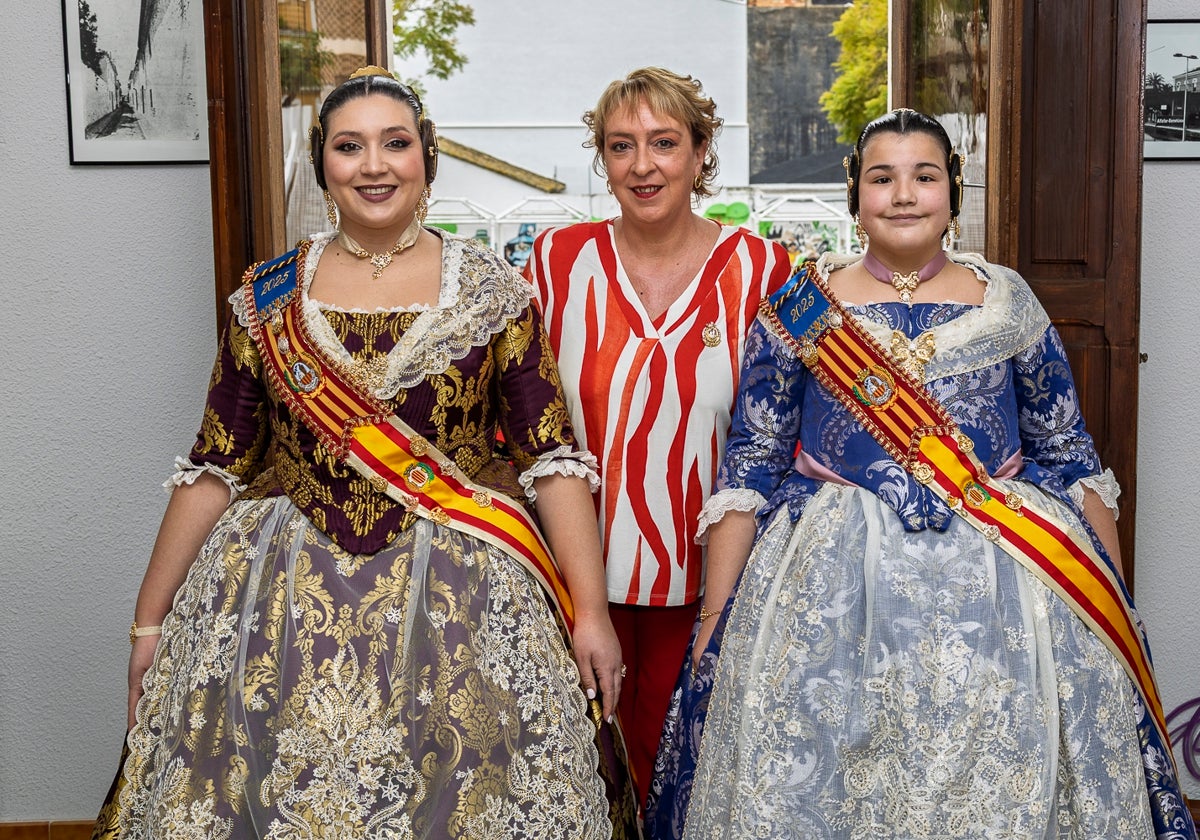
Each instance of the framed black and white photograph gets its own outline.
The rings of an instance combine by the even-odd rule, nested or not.
[[[64,35],[71,164],[205,163],[208,159],[207,103],[202,0],[63,0]]]
[[[1179,160],[1200,159],[1200,20],[1192,19],[1152,20],[1147,22],[1146,49],[1146,67],[1143,114],[1145,159]]]

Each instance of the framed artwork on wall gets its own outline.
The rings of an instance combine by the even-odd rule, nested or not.
[[[62,0],[70,157],[72,164],[204,163],[208,161],[207,99],[202,5],[200,0]]]
[[[1143,115],[1144,160],[1181,160],[1200,159],[1200,19],[1178,20],[1148,20],[1146,30],[1146,60]]]

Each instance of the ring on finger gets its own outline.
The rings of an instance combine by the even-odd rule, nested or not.
[[[622,664],[620,670],[620,675],[623,679],[625,677],[627,672],[627,668],[625,664]]]

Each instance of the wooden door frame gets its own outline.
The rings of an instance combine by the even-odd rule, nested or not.
[[[282,113],[278,42],[278,4],[272,0],[203,0],[209,109],[210,160],[215,280],[215,314],[219,334],[229,314],[227,301],[248,265],[272,258],[286,249],[286,212],[283,185]],[[389,0],[363,0],[367,62],[389,67],[391,18]]]
[[[1102,329],[1107,356],[1105,393],[1120,397],[1106,400],[1097,427],[1110,431],[1107,439],[1096,440],[1103,464],[1114,472],[1122,488],[1119,531],[1126,582],[1133,587],[1136,508],[1136,439],[1138,388],[1142,177],[1142,141],[1141,116],[1146,0],[1095,0],[1079,6],[1079,16],[1107,13],[1115,15],[1111,107],[1114,130],[1109,158],[1097,177],[1107,177],[1108,215],[1101,221],[1112,234],[1106,252],[1068,267],[1037,262],[1033,247],[1035,175],[1032,149],[1039,143],[1054,143],[1055,122],[1037,122],[1032,115],[1032,84],[1036,84],[1036,59],[1039,5],[1035,0],[1008,2],[993,0],[989,7],[988,125],[985,256],[992,262],[1013,267],[1030,282],[1058,326]],[[893,84],[892,103],[895,108],[911,102],[909,49],[889,50],[889,74]],[[910,44],[914,0],[892,0],[891,45]],[[1073,286],[1040,281],[1040,277],[1070,276],[1077,269],[1080,273]],[[1128,433],[1120,440],[1113,440],[1116,429]],[[1097,291],[1094,296],[1079,293],[1084,289]]]
[[[1034,229],[1054,216],[1043,206],[1036,210],[1034,148],[1062,146],[1061,127],[1073,114],[1065,107],[1055,120],[1037,122],[1027,115],[1033,114],[1034,86],[1048,80],[1035,77],[1041,6],[1034,0],[1023,0],[1004,21],[993,21],[991,43],[994,53],[989,92],[1002,110],[991,110],[999,119],[989,119],[989,214],[995,205],[997,225],[989,224],[988,258],[1013,267],[1031,283],[1057,325],[1103,328],[1107,398],[1101,407],[1106,438],[1096,440],[1103,465],[1113,470],[1122,489],[1118,527],[1126,583],[1133,589],[1137,471],[1137,419],[1139,366],[1142,175],[1142,105],[1146,0],[1093,0],[1080,9],[1079,16],[1112,21],[1107,30],[1112,42],[1093,45],[1098,52],[1107,47],[1111,62],[1111,79],[1095,78],[1094,87],[1111,84],[1109,97],[1091,107],[1112,114],[1107,154],[1087,176],[1094,179],[1105,198],[1106,211],[1089,219],[1094,232],[1079,263],[1067,266],[1039,261]],[[1041,278],[1071,277],[1072,286],[1041,282]],[[1085,149],[1062,149],[1062,154],[1085,154]],[[992,10],[1009,4],[993,2]]]

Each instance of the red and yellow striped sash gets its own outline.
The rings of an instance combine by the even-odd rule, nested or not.
[[[1146,643],[1127,594],[1111,565],[1101,558],[1088,538],[1055,517],[1030,506],[1019,494],[1005,491],[973,453],[973,443],[923,385],[900,368],[875,340],[846,313],[812,266],[807,266],[787,287],[760,307],[766,322],[794,351],[820,383],[844,405],[893,458],[965,520],[1055,591],[1116,656],[1141,694],[1164,744],[1170,741]]]
[[[297,259],[278,261],[247,271],[246,305],[251,335],[259,349],[269,381],[284,402],[334,455],[366,477],[374,488],[423,518],[470,534],[507,553],[532,572],[562,616],[569,633],[573,626],[573,609],[565,582],[542,536],[526,510],[514,500],[471,481],[456,464],[394,414],[386,404],[363,391],[316,347],[303,322],[295,276]]]

